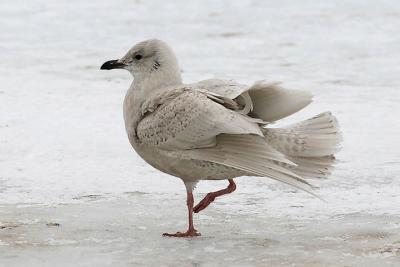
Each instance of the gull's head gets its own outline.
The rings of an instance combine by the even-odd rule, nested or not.
[[[104,63],[100,69],[110,70],[111,69],[124,69],[129,71],[133,75],[135,79],[143,80],[150,79],[161,79],[170,80],[169,83],[181,83],[180,71],[177,60],[171,48],[163,41],[155,39],[151,39],[139,43],[134,46],[121,58],[117,60],[111,60]]]

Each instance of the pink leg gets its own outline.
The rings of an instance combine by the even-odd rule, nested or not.
[[[187,191],[187,202],[189,217],[189,225],[188,230],[184,233],[178,232],[174,234],[164,233],[163,236],[176,237],[191,237],[200,236],[201,234],[197,232],[198,231],[194,228],[193,219],[193,210],[194,200],[192,191]]]
[[[196,213],[197,213],[204,209],[215,200],[215,198],[223,195],[226,194],[232,193],[236,189],[236,185],[233,180],[234,179],[229,179],[229,184],[227,188],[214,192],[209,193],[194,207],[193,211]]]

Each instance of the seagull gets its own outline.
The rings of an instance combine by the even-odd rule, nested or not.
[[[325,112],[306,120],[280,128],[270,127],[273,123],[299,111],[312,102],[312,95],[305,91],[285,89],[277,82],[258,81],[250,86],[241,84],[231,80],[210,79],[191,84],[182,83],[181,74],[177,59],[173,51],[164,41],[151,39],[135,44],[121,59],[104,62],[100,70],[123,69],[129,71],[134,79],[126,94],[123,105],[123,112],[126,131],[131,145],[135,150],[148,164],[161,171],[181,179],[186,187],[188,215],[188,228],[186,232],[164,233],[163,236],[180,237],[193,237],[200,236],[193,223],[193,214],[202,211],[218,197],[235,191],[236,185],[233,179],[241,176],[266,177],[279,181],[317,196],[307,178],[325,178],[330,174],[335,160],[334,154],[338,151],[341,137],[337,120],[330,112]],[[199,180],[228,180],[227,188],[209,193],[194,207],[193,191]]]

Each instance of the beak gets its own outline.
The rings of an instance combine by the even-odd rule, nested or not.
[[[112,60],[105,62],[100,68],[100,69],[105,70],[117,69],[121,69],[125,67],[126,66],[125,64],[120,62],[117,60]]]

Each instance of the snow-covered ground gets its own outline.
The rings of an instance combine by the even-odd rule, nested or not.
[[[400,3],[396,1],[220,1],[138,1],[125,0],[77,1],[13,0],[0,3],[0,266],[340,266],[400,266],[400,40]],[[126,137],[122,117],[122,100],[131,80],[130,74],[119,71],[98,71],[104,61],[121,57],[135,42],[154,37],[167,41],[174,49],[180,61],[185,83],[213,77],[233,78],[243,83],[251,83],[256,80],[282,81],[285,87],[311,90],[315,96],[314,104],[282,123],[306,118],[329,109],[337,115],[343,130],[344,140],[336,171],[329,180],[313,181],[326,203],[265,178],[239,178],[237,192],[222,198],[194,218],[197,228],[204,235],[195,239],[161,238],[161,232],[183,230],[186,226],[185,190],[180,180],[160,173],[143,162],[131,148]],[[195,195],[197,201],[208,191],[221,189],[227,182],[200,182]]]

